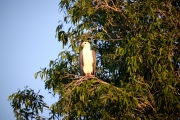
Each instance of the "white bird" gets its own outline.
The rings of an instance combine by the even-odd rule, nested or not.
[[[95,77],[96,67],[96,55],[95,51],[90,49],[90,43],[88,42],[84,42],[80,45],[84,48],[80,51],[79,58],[80,66],[81,76],[90,76],[94,75]]]

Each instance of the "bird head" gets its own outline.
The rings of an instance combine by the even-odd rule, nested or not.
[[[88,42],[83,42],[81,45],[81,47],[86,48],[90,48],[90,43]]]

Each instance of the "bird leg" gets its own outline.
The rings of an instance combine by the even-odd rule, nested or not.
[[[85,73],[85,77],[94,77],[96,76],[91,73]]]
[[[92,77],[92,73],[88,73],[89,75],[87,76]]]
[[[88,77],[92,76],[91,73],[85,73],[85,76]]]

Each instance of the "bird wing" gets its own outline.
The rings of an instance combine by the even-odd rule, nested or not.
[[[83,53],[84,52],[80,51],[79,57],[80,69],[80,73],[82,77],[84,75],[83,66],[84,66],[83,59]]]
[[[92,50],[93,63],[92,65],[93,67],[93,73],[91,74],[95,75],[96,71],[96,54],[94,50]]]

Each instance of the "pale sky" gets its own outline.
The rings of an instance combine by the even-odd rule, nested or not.
[[[57,38],[55,38],[55,30],[59,20],[63,20],[63,15],[60,14],[58,5],[61,0],[0,0],[0,81],[1,79],[0,88],[0,120],[15,120],[13,110],[10,105],[10,101],[7,101],[9,95],[15,92],[19,89],[23,90],[26,85],[38,92],[39,89],[41,89],[40,93],[44,95],[46,100],[49,104],[56,101],[49,95],[47,91],[44,90],[44,82],[39,79],[41,78],[35,79],[33,74],[41,69],[39,68],[49,67],[49,60],[54,60],[58,57],[58,53],[62,51],[62,44],[58,42]]]

